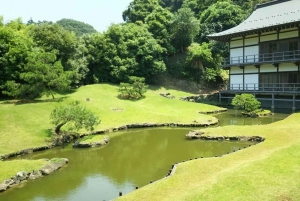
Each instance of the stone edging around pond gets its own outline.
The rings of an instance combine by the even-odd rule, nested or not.
[[[266,139],[259,136],[236,136],[232,137],[222,136],[201,136],[205,138],[204,140],[214,140],[221,141],[219,140],[237,141],[249,141],[258,142],[253,145],[255,145],[264,141]],[[205,158],[201,156],[202,157],[190,158],[189,160],[176,163],[172,165],[170,170],[169,171],[166,175],[166,176],[153,182],[154,181],[150,181],[150,184],[163,180],[175,174],[178,165],[179,165],[189,161],[203,159]],[[210,157],[208,158],[215,158],[230,154],[229,152],[226,154],[218,156]],[[233,150],[232,153],[234,153],[240,150],[242,150],[242,148],[237,149],[239,150]],[[252,145],[249,145],[244,147],[245,150],[248,147],[254,146]],[[204,134],[203,130],[199,133]],[[137,187],[136,189],[138,189]]]
[[[223,109],[216,110],[210,111],[208,111],[204,112],[200,111],[197,113],[204,114],[215,114],[225,112],[229,109],[225,108]]]
[[[106,137],[108,138],[106,138],[101,141],[89,142],[91,143],[85,142],[76,142],[73,144],[73,148],[86,148],[97,147],[102,146],[108,144],[108,143],[110,140],[110,138]]]
[[[188,124],[180,123],[138,123],[123,125],[125,126],[116,127],[109,129],[105,129],[91,132],[90,134],[93,135],[105,134],[106,133],[121,131],[134,128],[140,128],[169,127],[206,127],[219,124],[217,118],[215,122],[210,120],[206,123],[186,123]],[[39,151],[50,149],[63,144],[53,144],[34,148],[30,148],[11,153],[6,154],[0,156],[0,160],[4,160],[15,156],[29,154],[34,152]],[[89,135],[88,133],[84,133],[79,135],[79,138]],[[64,139],[62,139],[65,143],[70,141],[71,140],[67,137]],[[74,135],[70,136],[74,138]]]
[[[61,159],[56,158],[51,160],[50,161],[50,162],[40,169],[39,170],[35,170],[31,172],[19,172],[14,176],[13,176],[9,179],[5,180],[1,183],[0,184],[0,192],[3,192],[12,187],[27,182],[27,180],[34,180],[43,176],[49,175],[50,174],[55,171],[56,171],[68,163],[68,159],[64,158],[59,158]]]
[[[210,136],[202,135],[206,133],[205,132],[200,130],[195,130],[191,131],[187,134],[186,135],[187,138],[192,139],[210,140],[214,140],[223,141],[221,140],[230,141],[239,141],[258,142],[262,142],[266,139],[265,138],[258,136],[230,136],[232,137],[226,136]]]

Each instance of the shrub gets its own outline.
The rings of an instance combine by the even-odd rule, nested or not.
[[[120,83],[119,90],[118,88],[119,96],[120,98],[127,99],[137,99],[143,96],[143,95],[148,89],[148,85],[145,84],[145,78],[133,76],[132,76],[130,77],[129,78],[129,83]]]
[[[231,104],[236,108],[238,109],[242,109],[246,111],[247,112],[252,112],[256,110],[260,107],[261,103],[253,96],[255,95],[249,94],[243,94],[239,95],[236,95],[233,99]]]

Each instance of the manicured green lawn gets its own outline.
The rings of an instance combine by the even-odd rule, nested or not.
[[[49,116],[54,107],[66,103],[77,100],[97,114],[101,120],[101,124],[95,129],[109,129],[117,126],[121,126],[126,124],[150,122],[153,123],[165,123],[169,122],[180,123],[191,123],[195,120],[199,122],[206,122],[215,118],[207,115],[199,114],[198,111],[217,110],[218,107],[202,104],[180,101],[179,98],[183,96],[192,95],[181,91],[171,90],[167,90],[163,88],[153,87],[145,94],[146,97],[138,101],[124,100],[120,100],[117,96],[117,86],[106,84],[100,84],[98,85],[90,85],[82,87],[69,94],[57,95],[55,100],[46,97],[37,101],[30,103],[17,103],[17,101],[0,101],[0,155],[2,155],[28,148],[43,146],[51,142],[49,129],[53,127],[50,123]],[[8,171],[1,171],[7,168],[7,162],[0,162],[0,179],[9,177],[14,170]],[[19,162],[15,164],[16,173],[26,168],[26,163]],[[169,92],[177,98],[174,99],[168,99],[159,95],[159,93]],[[35,167],[36,170],[42,165],[38,162]],[[87,97],[91,101],[86,101]]]
[[[187,162],[178,166],[175,175],[165,179],[146,186],[126,196],[120,198],[120,200],[200,200],[230,201],[233,200],[239,201],[258,200],[276,200],[281,201],[285,200],[292,201],[300,200],[300,121],[300,113],[290,115],[287,119],[268,125],[246,126],[230,126],[214,128],[209,128],[205,131],[207,135],[225,135],[229,136],[248,135],[258,135],[266,138],[265,142],[259,144],[221,157],[200,159]]]

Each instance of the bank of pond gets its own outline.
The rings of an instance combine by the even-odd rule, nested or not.
[[[131,129],[126,131],[109,133],[110,140],[109,144],[98,148],[88,149],[73,149],[71,144],[64,147],[59,147],[44,151],[36,152],[32,154],[17,157],[11,160],[23,159],[64,158],[69,159],[69,163],[64,167],[53,174],[33,181],[29,180],[26,184],[12,188],[0,194],[0,200],[41,200],[45,201],[49,200],[110,200],[119,196],[121,191],[123,195],[150,183],[166,177],[170,172],[174,164],[185,161],[211,157],[217,157],[244,149],[257,142],[227,141],[215,141],[189,140],[184,137],[191,129],[189,128],[150,128],[148,129]],[[243,117],[238,111],[230,110],[225,113],[215,115],[219,120],[219,126],[232,125],[247,125],[268,124],[285,118],[289,114],[279,113],[269,117],[257,118]]]

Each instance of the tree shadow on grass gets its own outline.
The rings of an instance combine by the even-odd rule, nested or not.
[[[39,103],[54,102],[60,102],[64,101],[67,97],[67,96],[63,97],[53,99],[37,100],[7,100],[2,102],[1,104],[8,104],[21,105],[26,104]]]

